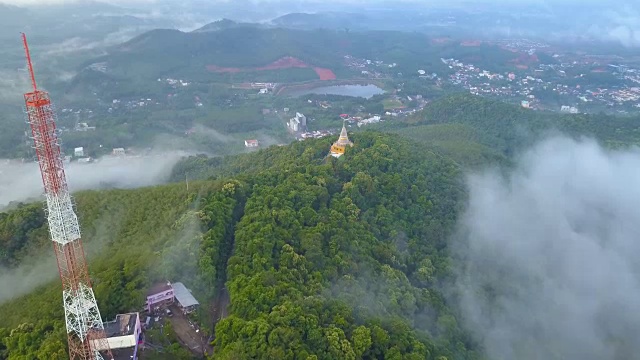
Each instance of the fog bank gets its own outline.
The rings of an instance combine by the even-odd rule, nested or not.
[[[105,187],[130,188],[159,184],[167,181],[173,167],[183,154],[175,152],[158,155],[120,158],[106,157],[97,162],[88,164],[71,163],[65,165],[68,182],[72,191]],[[27,294],[36,288],[58,278],[55,257],[50,247],[46,247],[39,252],[25,259],[18,267],[9,269],[0,267],[0,304],[8,300]],[[0,209],[12,201],[45,201],[41,196],[43,187],[37,163],[9,163],[0,161]],[[90,257],[100,252],[113,234],[120,227],[124,213],[116,209],[110,213],[101,214],[93,225],[97,229],[91,242],[84,242],[85,253]]]
[[[469,200],[468,208],[460,221],[460,231],[454,245],[459,274],[457,288],[466,325],[484,345],[490,358],[499,360],[516,359],[628,359],[636,357],[640,347],[637,336],[640,331],[640,314],[637,310],[640,299],[640,204],[640,150],[607,151],[591,140],[577,141],[556,137],[540,143],[518,159],[518,167],[506,175],[493,170],[468,176]]]
[[[67,180],[71,191],[93,189],[102,187],[131,188],[160,184],[167,181],[173,167],[184,154],[177,152],[166,153],[148,156],[119,158],[115,157],[105,157],[94,163],[84,164],[73,162],[65,165]],[[27,163],[20,163],[0,161],[0,208],[12,201],[23,201],[38,198],[43,194],[43,186],[37,163],[33,162]]]

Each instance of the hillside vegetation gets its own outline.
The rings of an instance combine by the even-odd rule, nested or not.
[[[385,31],[351,32],[321,29],[313,30],[302,30],[260,27],[253,24],[239,24],[226,21],[211,24],[193,32],[187,33],[176,30],[153,30],[139,36],[113,49],[109,55],[92,60],[91,63],[107,63],[107,73],[117,79],[154,79],[165,76],[182,76],[199,81],[229,81],[232,75],[207,72],[206,67],[211,64],[220,67],[250,68],[263,66],[285,57],[295,57],[312,66],[332,69],[338,76],[350,74],[344,67],[344,54],[374,60],[383,59],[387,63],[396,62],[398,72],[414,73],[422,67],[442,74],[450,70],[440,61],[440,57],[473,58],[475,63],[493,68],[497,64],[506,65],[514,54],[496,47],[464,47],[454,43],[434,44],[425,34]],[[278,78],[272,76],[271,81],[287,82],[287,74],[280,74]],[[311,77],[306,80],[314,80],[318,77]]]
[[[455,94],[440,98],[432,102],[423,110],[402,121],[390,121],[370,126],[371,129],[397,133],[404,137],[410,138],[467,167],[475,167],[489,163],[506,164],[512,157],[546,136],[562,134],[574,137],[586,136],[594,138],[607,147],[623,147],[640,144],[640,118],[636,116],[615,116],[603,114],[563,114],[530,110],[498,101],[468,94]]]
[[[192,185],[193,193],[188,195],[184,186],[163,186],[132,191],[118,190],[78,193],[76,198],[86,251],[90,259],[90,271],[96,295],[99,301],[103,319],[112,319],[117,312],[137,310],[142,307],[146,287],[157,280],[173,276],[172,267],[185,263],[183,258],[177,265],[172,261],[173,249],[186,233],[180,225],[191,209],[197,195],[206,196],[220,186],[213,183]],[[60,290],[54,262],[46,274],[30,275],[52,280],[30,294],[0,305],[0,316],[1,321],[0,337],[4,339],[0,348],[0,358],[17,359],[67,359],[64,326],[64,315],[61,304]],[[27,248],[35,248],[43,256],[54,256],[45,250],[50,250],[45,218],[43,218],[42,203],[25,205],[0,216],[0,228],[5,229],[0,235],[0,248],[10,256],[9,265],[14,268],[25,262],[25,267],[37,262],[24,254],[28,254]],[[22,278],[24,282],[36,282],[35,278]]]
[[[457,123],[445,124],[419,125],[402,128],[396,131],[400,135],[422,143],[432,148],[437,152],[462,164],[469,167],[475,167],[484,165],[488,163],[503,163],[507,161],[507,157],[498,149],[493,146],[494,145],[482,132],[468,125]]]
[[[354,135],[355,146],[342,159],[325,158],[329,140],[313,140],[284,147],[274,147],[252,154],[222,159],[217,165],[203,158],[192,158],[190,162],[215,169],[210,173],[226,174],[221,179],[190,183],[188,192],[184,183],[137,190],[86,192],[77,194],[78,209],[90,258],[90,272],[104,319],[117,313],[141,308],[145,289],[156,280],[167,279],[186,282],[203,304],[211,301],[225,283],[231,298],[230,316],[215,325],[215,359],[478,359],[477,348],[458,325],[456,312],[448,307],[439,289],[451,274],[446,240],[453,226],[463,195],[456,164],[414,143],[373,131]],[[51,359],[66,357],[62,311],[58,284],[55,280],[32,293],[1,305],[0,357]],[[1,238],[0,246],[17,259],[9,264],[17,267],[21,258],[19,249],[43,242],[45,225],[38,205],[28,205],[12,211],[0,219],[0,230],[23,220],[23,234],[14,239]],[[203,306],[200,315],[206,330],[207,306]],[[175,359],[188,355],[176,352]]]
[[[315,139],[226,158],[189,157],[175,167],[173,177],[179,183],[143,189],[81,192],[76,197],[95,291],[105,320],[123,311],[139,311],[146,288],[158,280],[183,281],[203,304],[197,316],[205,331],[214,335],[215,359],[482,359],[482,350],[461,327],[459,313],[447,303],[441,291],[452,279],[448,240],[466,197],[461,181],[461,167],[506,162],[524,146],[551,131],[562,131],[574,136],[592,135],[611,147],[639,144],[637,121],[631,118],[540,113],[468,95],[457,95],[432,102],[426,110],[405,121],[378,125],[397,134],[363,131],[350,135],[356,145],[338,160],[326,155],[333,138]],[[66,350],[59,284],[52,266],[50,281],[24,296],[18,296],[0,306],[0,359],[64,359]],[[49,246],[41,204],[26,204],[0,215],[0,264],[11,269],[19,268]],[[213,326],[210,305],[225,287],[231,297],[230,315]],[[171,358],[186,359],[191,356],[176,345],[165,350]],[[189,177],[189,189],[182,181]]]
[[[559,132],[572,136],[588,136],[597,138],[608,146],[616,146],[634,144],[640,144],[640,122],[637,116],[616,116],[601,114],[580,114],[574,115],[535,111],[493,100],[467,94],[459,94],[440,99],[408,121],[408,125],[417,124],[463,124],[471,127],[481,135],[480,141],[510,156],[515,151],[531,144],[543,136]]]
[[[394,133],[419,143],[425,148],[450,159],[466,168],[475,168],[489,164],[508,164],[511,158],[543,137],[558,134],[563,134],[575,137],[586,136],[595,138],[608,147],[623,147],[633,145],[640,145],[640,119],[636,116],[623,117],[600,114],[581,114],[575,115],[533,111],[501,102],[467,94],[455,94],[436,99],[423,110],[403,120],[392,120],[365,127],[364,131],[374,130]],[[241,155],[234,157],[219,157],[209,158],[205,156],[193,157],[176,165],[173,180],[178,182],[186,176],[197,179],[217,178],[258,171],[265,166],[272,166],[285,158],[290,148],[302,153],[307,147],[307,142],[291,144],[289,148],[271,149],[267,152]],[[322,139],[323,144],[328,148],[333,139]]]

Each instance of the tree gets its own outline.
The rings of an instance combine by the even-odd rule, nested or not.
[[[357,359],[361,359],[370,348],[372,344],[371,333],[370,329],[364,326],[358,326],[354,331],[352,337],[352,341],[354,345],[354,351]]]

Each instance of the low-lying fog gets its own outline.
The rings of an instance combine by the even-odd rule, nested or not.
[[[487,171],[468,176],[469,201],[467,211],[460,220],[461,230],[455,245],[456,262],[459,272],[457,287],[466,325],[484,343],[490,359],[503,360],[581,359],[588,360],[637,358],[640,351],[637,335],[640,331],[640,260],[640,151],[636,149],[624,151],[609,151],[590,140],[576,141],[556,136],[540,143],[519,158],[517,167],[511,172]]]
[[[95,162],[86,164],[73,162],[64,165],[70,190],[75,191],[104,187],[131,188],[159,184],[167,181],[173,167],[184,154],[176,151],[148,156],[132,157],[104,157]],[[43,194],[43,186],[37,162],[21,163],[0,161],[0,208],[14,201],[21,201],[37,199]]]

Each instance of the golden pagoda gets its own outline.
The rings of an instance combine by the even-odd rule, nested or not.
[[[331,156],[338,158],[344,154],[347,146],[353,146],[353,143],[349,140],[345,124],[343,122],[343,126],[339,138],[331,147],[330,152]]]

